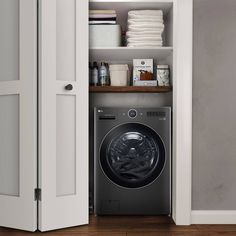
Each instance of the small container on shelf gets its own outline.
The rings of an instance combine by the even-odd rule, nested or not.
[[[108,64],[104,62],[101,62],[101,67],[99,69],[99,85],[102,86],[108,86],[110,85],[109,76]]]
[[[91,62],[89,62],[89,85],[92,86],[93,84],[92,80],[92,76],[93,68]]]
[[[90,10],[89,13],[89,19],[90,47],[117,47],[121,45],[121,29],[120,25],[117,25],[117,14],[115,10]]]
[[[89,45],[90,43],[90,48],[103,47],[117,47],[121,46],[121,29],[120,25],[89,25],[89,31],[90,36],[89,38],[90,40]]]
[[[93,62],[93,66],[91,68],[91,73],[90,86],[97,86],[99,81],[98,78],[99,80],[98,73],[98,66],[97,62]]]
[[[157,65],[157,74],[156,72],[157,76],[158,86],[170,86],[170,72],[169,65]]]
[[[133,59],[133,83],[134,85],[135,81],[148,80],[152,80],[153,78],[153,59]]]
[[[111,86],[125,86],[129,85],[129,68],[127,64],[120,64],[118,65],[111,65],[109,66],[110,74]]]

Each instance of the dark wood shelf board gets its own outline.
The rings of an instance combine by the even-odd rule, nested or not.
[[[91,94],[92,93],[165,93],[170,92],[172,91],[172,87],[167,87],[143,86],[90,86],[89,90]]]

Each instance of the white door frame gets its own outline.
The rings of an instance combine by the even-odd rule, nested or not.
[[[192,52],[193,18],[193,0],[174,0],[174,49],[173,90],[173,163],[172,186],[172,215],[173,219],[177,225],[191,225],[191,209],[192,187]]]
[[[193,41],[192,43],[193,35],[193,0],[148,0],[148,2],[160,2],[173,3],[174,14],[173,51],[173,100],[173,144],[172,179],[172,218],[177,225],[191,225],[191,212],[192,190],[192,53]],[[103,2],[124,2],[127,0],[101,0]],[[128,0],[131,2],[145,2],[145,0]],[[99,2],[100,0],[89,0],[93,2]]]
[[[173,46],[174,50],[173,55],[174,66],[173,71],[174,76],[173,83],[173,163],[172,186],[172,217],[177,225],[190,225],[191,223],[192,172],[192,38],[193,16],[193,0],[173,0],[174,14],[174,35]],[[87,78],[85,74],[84,79]]]
[[[191,208],[192,186],[192,39],[193,17],[193,0],[173,0],[174,10],[174,47],[173,58],[174,62],[173,75],[174,73],[173,86],[173,159],[172,192],[172,217],[177,225],[191,225]]]

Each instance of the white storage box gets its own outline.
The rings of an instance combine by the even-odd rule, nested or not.
[[[121,46],[121,29],[120,25],[90,25],[89,28],[90,37],[89,35],[90,43],[90,48],[95,47],[117,47]]]
[[[129,68],[127,64],[123,64],[125,65],[111,65],[109,66],[110,74],[111,86],[126,86],[128,85],[129,77]]]

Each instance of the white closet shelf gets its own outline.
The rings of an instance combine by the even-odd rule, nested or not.
[[[162,9],[165,15],[172,7],[173,5],[173,0],[149,0],[145,1],[141,0],[90,0],[90,9],[105,9],[103,10],[110,9],[114,9],[119,13],[127,13],[129,10],[134,9],[138,10],[145,9]]]
[[[172,55],[173,49],[173,47],[98,47],[94,48],[90,48],[90,59],[99,61],[101,60],[114,61],[131,60],[135,58],[141,58],[139,57],[146,58],[153,58],[164,59]]]
[[[143,0],[89,0],[89,2],[93,2],[100,3],[107,2],[105,3],[109,2],[111,3],[118,2],[128,3],[131,2],[129,3],[143,2]],[[173,3],[173,0],[148,0],[144,2],[151,3]]]

